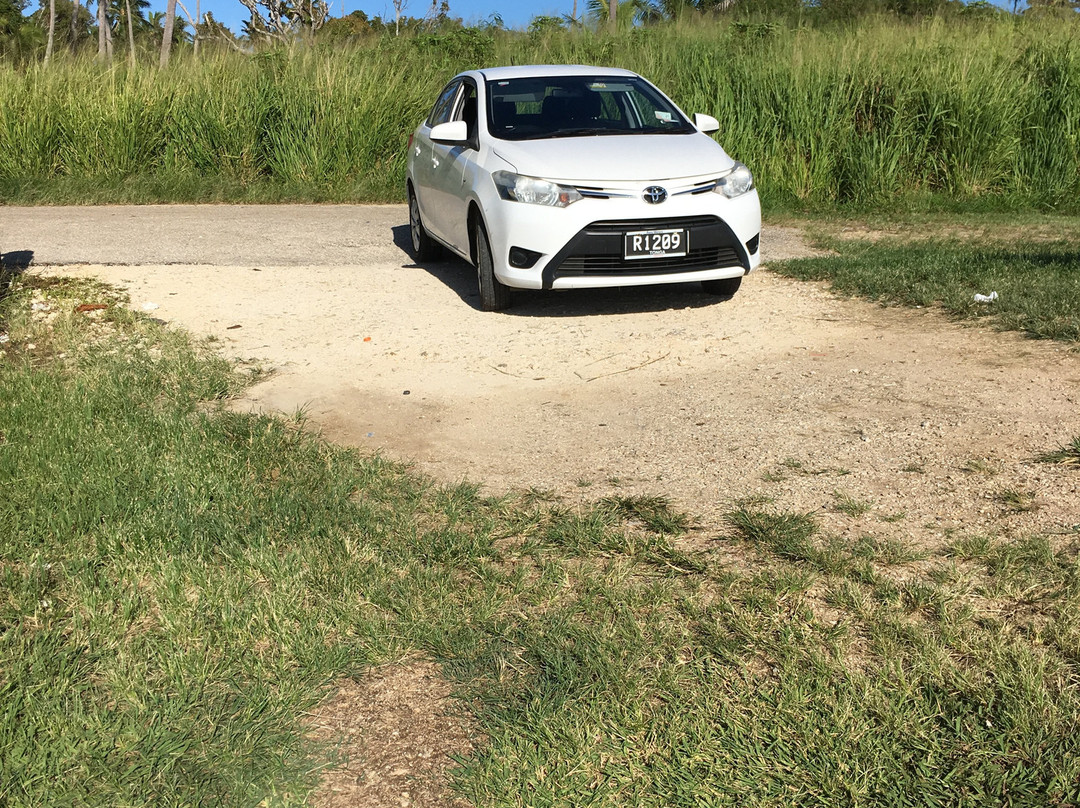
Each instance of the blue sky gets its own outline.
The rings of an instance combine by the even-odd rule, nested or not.
[[[449,0],[451,16],[459,17],[468,22],[478,22],[488,18],[493,13],[498,12],[507,27],[523,29],[534,16],[544,14],[559,15],[572,13],[573,0],[513,0],[509,3],[501,3],[496,0]],[[201,0],[200,13],[211,12],[216,19],[237,32],[248,17],[247,9],[237,0]],[[328,0],[331,4],[331,16],[338,17],[360,9],[370,17],[379,16],[385,19],[393,19],[394,11],[391,0]],[[430,7],[430,0],[408,0],[404,14],[419,17],[425,16]],[[151,11],[165,11],[166,0],[151,0]],[[195,0],[181,0],[189,12],[195,14]],[[585,9],[586,0],[578,0],[579,13]],[[178,6],[177,14],[183,16]]]

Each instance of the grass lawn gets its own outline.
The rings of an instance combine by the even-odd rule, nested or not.
[[[1034,338],[1080,342],[1080,217],[991,214],[966,214],[960,218],[942,215],[898,218],[875,217],[857,225],[826,220],[816,223],[816,243],[835,255],[768,264],[772,270],[804,280],[827,280],[836,292],[867,297],[888,305],[939,306],[956,318],[984,320],[997,329],[1021,331]],[[987,295],[998,292],[993,303],[976,302],[975,294]]]
[[[371,666],[419,655],[441,664],[486,740],[456,769],[455,790],[479,806],[1065,806],[1080,802],[1080,534],[1005,539],[966,533],[932,556],[868,537],[849,544],[824,533],[812,515],[779,511],[765,502],[737,502],[700,551],[678,549],[690,521],[661,496],[608,498],[585,508],[567,508],[538,491],[491,499],[471,485],[442,486],[386,460],[328,445],[295,420],[231,413],[223,405],[245,382],[232,367],[185,336],[127,311],[115,291],[83,282],[26,277],[15,278],[0,311],[0,669],[0,806],[303,805],[329,752],[306,734],[302,718],[341,677],[364,677]],[[1029,273],[1069,263],[1068,246],[1039,246]],[[1013,296],[1003,261],[992,279],[1003,307]],[[1047,447],[1046,462],[1075,462],[1075,446]]]

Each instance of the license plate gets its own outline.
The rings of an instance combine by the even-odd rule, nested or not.
[[[687,255],[689,235],[687,230],[677,229],[653,230],[629,232],[625,234],[624,249],[624,257],[628,260],[645,259],[663,257],[678,257]]]

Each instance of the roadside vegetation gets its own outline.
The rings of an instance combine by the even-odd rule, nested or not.
[[[200,202],[227,201],[401,201],[407,138],[447,79],[461,69],[515,62],[591,63],[629,67],[653,80],[689,112],[707,112],[721,119],[720,143],[754,170],[767,211],[875,210],[1076,211],[1080,187],[1080,14],[1009,15],[978,3],[940,15],[896,17],[874,15],[833,20],[821,9],[797,9],[775,19],[746,7],[739,15],[709,16],[690,11],[664,24],[645,24],[615,32],[540,20],[528,33],[496,27],[411,29],[400,36],[367,28],[366,33],[267,43],[246,54],[208,41],[197,59],[190,49],[179,51],[166,71],[147,61],[98,63],[87,55],[58,53],[50,64],[9,59],[0,64],[0,194],[7,203]]]
[[[224,404],[245,384],[241,374],[206,348],[125,308],[121,294],[99,284],[15,276],[0,315],[0,652],[0,805],[302,805],[331,753],[307,735],[303,718],[340,677],[361,677],[370,666],[419,656],[439,662],[486,739],[456,772],[455,788],[476,805],[1019,806],[1070,805],[1080,800],[1080,533],[1010,539],[987,533],[958,533],[936,549],[866,535],[849,541],[827,534],[813,515],[779,510],[767,500],[732,500],[725,524],[705,531],[661,497],[609,497],[572,509],[540,491],[490,499],[470,485],[439,485],[397,464],[324,443],[301,421],[230,412]],[[836,510],[853,518],[875,506],[836,489]],[[1047,462],[1069,463],[1077,447],[1050,447]]]

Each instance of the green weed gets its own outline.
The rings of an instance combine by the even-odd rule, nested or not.
[[[1068,444],[1058,449],[1042,454],[1037,458],[1041,462],[1072,466],[1080,466],[1080,437],[1076,437]]]
[[[990,476],[994,476],[999,472],[999,468],[992,462],[984,458],[972,458],[961,467],[965,471]]]
[[[1013,489],[1005,489],[995,494],[994,498],[1007,509],[1013,512],[1019,513],[1037,510],[1039,506],[1032,492],[1024,492]]]
[[[833,494],[835,502],[835,506],[838,511],[850,517],[855,518],[864,515],[870,511],[873,506],[873,502],[869,500],[861,500],[856,498],[844,491],[836,490]]]

